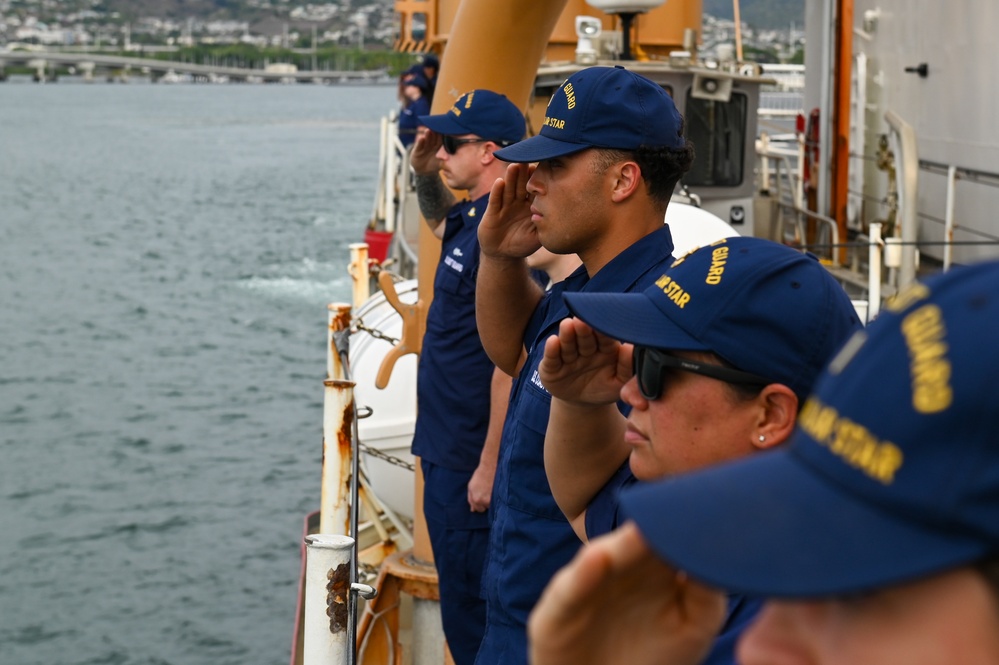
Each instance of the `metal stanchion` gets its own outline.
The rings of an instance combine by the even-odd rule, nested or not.
[[[354,647],[356,640],[356,594],[369,598],[374,598],[375,592],[370,586],[351,582],[354,561],[355,539],[342,535],[319,534],[306,536],[306,580],[303,658],[304,665],[352,665],[355,661]]]

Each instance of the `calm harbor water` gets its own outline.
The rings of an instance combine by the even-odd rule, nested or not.
[[[373,202],[379,117],[394,106],[394,87],[131,85],[60,83],[41,85],[15,80],[0,85],[0,663],[7,665],[60,664],[274,664],[287,662],[296,595],[302,517],[318,505],[327,302],[349,299],[347,244],[359,240]]]

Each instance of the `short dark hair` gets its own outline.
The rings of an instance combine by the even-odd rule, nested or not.
[[[598,168],[605,169],[617,162],[631,160],[638,164],[650,196],[656,206],[665,212],[676,185],[691,167],[695,155],[692,143],[684,138],[684,148],[654,147],[642,146],[633,151],[598,148]]]

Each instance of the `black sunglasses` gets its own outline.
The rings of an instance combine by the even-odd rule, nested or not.
[[[668,369],[677,369],[702,375],[729,383],[763,387],[773,382],[757,375],[726,367],[704,363],[672,355],[658,349],[635,345],[633,353],[633,367],[640,391],[643,397],[648,400],[658,399],[662,394]]]
[[[444,150],[447,154],[454,155],[461,146],[466,144],[487,142],[490,140],[481,138],[473,139],[462,139],[447,135],[442,135],[442,142]]]

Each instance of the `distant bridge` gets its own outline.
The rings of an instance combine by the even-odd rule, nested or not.
[[[94,53],[37,51],[0,51],[0,70],[6,64],[20,64],[35,70],[37,79],[49,78],[47,71],[53,67],[74,67],[86,78],[91,78],[95,70],[117,70],[147,72],[155,78],[160,78],[166,75],[190,76],[195,80],[210,80],[222,77],[237,81],[335,83],[346,82],[374,82],[386,79],[388,72],[384,69],[365,71],[342,71],[320,70],[285,71],[280,67],[269,69],[255,69],[188,63],[147,58],[113,55],[102,55]]]

